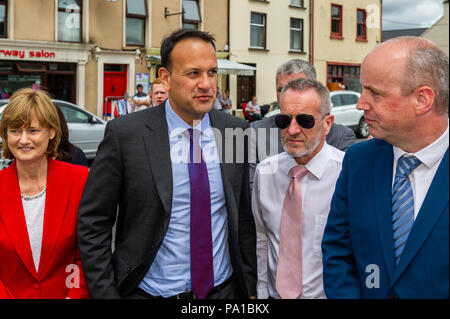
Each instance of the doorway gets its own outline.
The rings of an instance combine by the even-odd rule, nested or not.
[[[127,65],[105,64],[104,69],[104,83],[103,102],[108,97],[122,97],[125,95],[127,88]],[[108,99],[106,106],[106,108],[104,104],[103,115],[106,116],[111,116],[111,103]]]

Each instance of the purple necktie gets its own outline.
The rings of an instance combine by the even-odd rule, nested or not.
[[[191,129],[188,129],[190,140],[190,160],[188,165],[190,184],[191,213],[190,218],[190,241],[191,263],[191,271],[192,289],[195,295],[200,299],[204,299],[214,286],[213,254],[211,224],[211,206],[209,182],[206,164],[203,159],[201,147],[199,141],[200,131]]]

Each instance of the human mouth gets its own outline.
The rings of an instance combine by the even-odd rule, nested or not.
[[[24,152],[28,152],[34,149],[31,147],[19,147],[19,151],[20,150]]]
[[[288,141],[289,143],[298,144],[304,143],[304,142],[303,140],[293,139],[289,139]]]
[[[196,99],[202,101],[208,101],[213,97],[210,95],[198,95],[194,97]]]

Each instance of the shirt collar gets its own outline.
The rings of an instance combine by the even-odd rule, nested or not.
[[[166,118],[168,126],[169,134],[170,138],[174,138],[182,134],[187,130],[192,127],[185,122],[182,118],[177,115],[170,104],[169,98],[167,99],[165,104]],[[193,128],[198,130],[202,132],[202,134],[209,138],[213,136],[213,131],[211,128],[209,113],[206,113],[205,115],[199,123],[194,123],[196,124]]]
[[[432,168],[444,155],[449,146],[449,126],[447,123],[447,128],[445,132],[436,140],[431,144],[426,147],[415,153],[408,153],[401,149],[395,146],[393,146],[394,157],[394,161],[398,161],[399,158],[405,154],[414,156],[420,160],[423,164],[429,168]]]
[[[308,171],[309,173],[313,174],[316,178],[320,180],[326,168],[326,164],[329,158],[330,158],[329,153],[329,146],[325,141],[322,149],[304,166]],[[289,162],[288,169],[286,173],[289,176],[290,169],[298,164],[293,156],[289,155]]]

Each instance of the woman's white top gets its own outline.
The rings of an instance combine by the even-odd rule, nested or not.
[[[27,196],[22,194],[22,203],[27,227],[30,243],[33,259],[37,271],[38,271],[41,253],[42,241],[43,235],[43,231],[44,215],[45,207],[46,187],[41,192],[35,195],[31,196]]]

